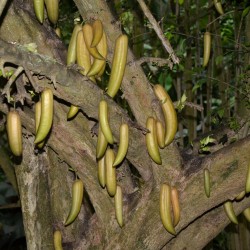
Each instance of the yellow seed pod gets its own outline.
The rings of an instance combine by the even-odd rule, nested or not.
[[[44,19],[44,0],[33,0],[34,10],[37,18],[40,23],[43,23]]]
[[[173,214],[174,219],[173,221],[173,225],[175,226],[179,223],[180,219],[180,208],[179,201],[178,190],[174,187],[172,187],[171,190],[171,199]]]
[[[39,126],[36,134],[35,141],[34,143],[36,144],[42,142],[47,136],[51,128],[53,121],[53,111],[54,107],[53,100],[53,93],[51,89],[46,88],[42,93],[41,96],[41,116]]]
[[[21,120],[18,112],[16,111],[10,111],[7,115],[7,125],[6,123],[7,129],[8,139],[10,148],[12,152],[15,156],[21,156],[22,154],[22,131]]]
[[[57,23],[59,14],[59,0],[45,0],[45,3],[47,11],[48,17],[51,23],[55,25]]]
[[[146,127],[149,131],[150,132],[146,134],[146,144],[148,152],[153,161],[158,164],[162,164],[162,162],[158,146],[156,134],[156,130],[155,119],[152,117],[147,118]]]
[[[114,157],[114,153],[112,149],[108,148],[106,151],[105,158],[105,162],[106,182],[105,180],[107,190],[110,196],[114,196],[116,193],[117,184],[116,183],[116,169],[117,168],[113,167]]]
[[[165,146],[169,145],[173,140],[175,136],[177,129],[177,124],[178,126],[177,119],[177,115],[172,101],[170,97],[166,91],[160,84],[156,84],[155,86],[154,84],[154,92],[159,101],[160,101],[165,121]]]
[[[100,42],[103,35],[103,27],[102,22],[98,19],[94,21],[92,25],[93,31],[93,37],[91,45],[91,47],[96,47],[99,43]]]
[[[171,188],[170,186],[166,184],[162,184],[160,190],[160,216],[163,224],[166,230],[170,233],[174,235],[176,235],[171,216]]]
[[[225,14],[224,13],[222,5],[220,0],[213,0],[215,8],[216,8],[217,12],[221,15]]]
[[[106,184],[105,183],[106,176],[105,163],[105,156],[106,155],[102,156],[103,157],[97,160],[98,166],[98,179],[100,184],[102,188],[104,188]]]
[[[156,132],[158,145],[162,150],[165,146],[165,130],[163,125],[161,121],[157,120],[156,121]]]
[[[62,245],[62,236],[60,231],[58,230],[57,229],[54,233],[53,237],[54,241],[54,249],[57,250],[63,250]]]
[[[206,67],[209,61],[211,49],[211,33],[209,32],[205,32],[204,37],[204,47],[203,62],[203,67]]]
[[[234,211],[233,204],[231,201],[228,201],[223,204],[224,210],[226,214],[232,223],[237,224],[238,224],[237,216],[236,215]]]
[[[120,186],[118,184],[117,186],[116,193],[114,197],[115,201],[115,209],[116,217],[117,221],[121,228],[123,225],[123,199],[122,190]]]
[[[84,186],[82,181],[81,180],[78,180],[74,181],[72,189],[72,200],[71,209],[67,218],[64,224],[66,226],[72,223],[77,217],[80,211],[82,203],[83,198]]]

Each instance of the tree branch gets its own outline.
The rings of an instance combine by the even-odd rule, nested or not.
[[[159,25],[151,13],[147,6],[143,0],[137,0],[137,1],[139,4],[145,15],[148,19],[151,24],[157,35],[161,41],[163,46],[168,53],[174,64],[179,64],[179,59],[176,55],[174,51],[171,46],[170,42],[168,40],[164,35]]]

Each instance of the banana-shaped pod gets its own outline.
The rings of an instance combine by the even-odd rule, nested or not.
[[[117,39],[115,45],[115,49],[113,57],[112,64],[111,72],[107,88],[107,93],[110,97],[114,97],[118,91],[121,85],[125,70],[127,60],[128,46],[128,37],[125,35],[120,35]]]
[[[115,158],[113,166],[115,166],[114,167],[118,165],[122,162],[126,155],[128,149],[129,141],[129,129],[127,124],[125,123],[123,123],[120,127],[120,142],[117,154]]]
[[[98,179],[100,184],[102,188],[104,188],[106,184],[105,183],[106,176],[105,163],[105,154],[103,157],[97,160],[98,164]]]
[[[234,224],[238,224],[238,222],[237,217],[234,211],[233,204],[231,201],[228,201],[223,204],[224,210],[226,214],[232,223],[233,222]]]
[[[213,0],[215,8],[216,8],[217,12],[221,15],[225,14],[224,13],[221,2],[220,0]]]
[[[96,47],[99,43],[103,35],[103,27],[102,22],[98,19],[94,21],[92,25],[93,31],[93,37],[91,45],[91,47]]]
[[[55,25],[57,23],[59,14],[59,0],[45,0],[45,3],[47,11],[48,17],[51,23]]]
[[[165,121],[165,146],[169,145],[173,140],[175,136],[177,129],[177,115],[172,101],[170,97],[166,91],[161,85],[157,84],[155,85],[154,86],[154,92],[161,104],[161,106],[163,113]]]
[[[162,162],[158,146],[156,134],[156,130],[155,119],[152,117],[148,117],[146,124],[146,127],[150,132],[146,134],[146,144],[148,152],[153,161],[160,165]]]
[[[44,0],[33,0],[34,10],[37,18],[40,23],[43,23],[44,19]]]
[[[123,199],[122,190],[120,186],[118,184],[117,186],[116,193],[114,197],[115,201],[115,209],[116,217],[117,221],[121,228],[123,225]]]
[[[179,202],[178,189],[177,191],[176,187],[172,187],[171,190],[171,199],[173,214],[174,219],[173,221],[173,225],[175,226],[179,223],[180,219],[180,207]]]
[[[206,67],[209,61],[211,49],[211,33],[209,32],[205,32],[204,37],[204,46],[203,61],[203,67]]]
[[[7,115],[7,125],[6,123],[7,128],[8,140],[10,148],[12,152],[15,156],[21,156],[22,154],[22,131],[21,120],[18,112],[16,111],[10,111]]]
[[[36,134],[35,141],[34,143],[36,144],[41,142],[45,139],[49,132],[51,128],[53,121],[53,94],[51,90],[51,89],[46,88],[42,93],[41,96],[41,116],[39,126]]]
[[[39,127],[41,115],[41,101],[38,101],[35,105],[35,128],[36,134]],[[43,148],[45,141],[41,141],[43,142],[38,143],[36,146],[41,149],[42,148]]]
[[[98,112],[99,117],[99,121],[101,129],[105,137],[108,142],[108,143],[113,144],[114,142],[113,135],[109,124],[108,113],[108,106],[106,101],[105,100],[101,100],[99,104],[99,114]]]
[[[77,217],[80,211],[82,203],[83,197],[84,187],[83,182],[79,179],[75,181],[74,181],[72,189],[72,200],[71,209],[67,218],[64,224],[66,226],[72,223]]]
[[[58,230],[57,229],[54,233],[53,237],[54,245],[54,249],[57,250],[63,250],[62,245],[62,236],[60,231]]]
[[[174,235],[176,235],[171,216],[171,188],[170,186],[166,184],[162,184],[160,190],[160,216],[163,224],[166,230],[170,233]]]
[[[208,169],[204,169],[204,185],[205,193],[208,198],[210,197],[210,173]]]

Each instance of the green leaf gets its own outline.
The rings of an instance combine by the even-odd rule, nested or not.
[[[243,10],[242,15],[243,19],[246,15],[247,17],[247,13],[248,14],[250,10],[250,6],[249,6]]]

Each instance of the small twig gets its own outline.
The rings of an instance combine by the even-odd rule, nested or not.
[[[185,105],[195,109],[201,112],[202,111],[204,110],[204,107],[200,105],[190,102],[187,102],[186,100]]]
[[[0,206],[0,210],[5,209],[16,208],[20,208],[21,207],[20,202],[19,200],[19,202],[10,204],[2,205]]]
[[[8,1],[9,0],[1,0],[0,5],[0,18],[6,5]]]
[[[167,65],[168,65],[171,70],[173,66],[173,65],[172,61],[168,59],[163,58],[147,57],[143,57],[139,59],[135,62],[140,65],[146,62],[149,63],[153,63],[157,64],[157,66],[161,67]]]
[[[150,132],[148,129],[138,124],[137,122],[129,121],[129,126],[130,124],[132,128],[133,127],[137,129],[142,131],[144,135],[145,134],[146,134]]]
[[[176,55],[169,41],[164,35],[159,25],[151,13],[147,6],[143,0],[137,0],[139,4],[145,15],[148,19],[151,24],[157,35],[161,41],[164,47],[169,54],[174,64],[179,64],[179,59]]]
[[[24,68],[26,69],[24,69],[27,77],[30,82],[30,83],[36,92],[40,92],[39,89],[40,91],[40,87],[39,86],[34,79],[31,73],[28,69]]]
[[[2,94],[6,94],[7,95],[7,99],[9,103],[10,101],[10,89],[12,84],[21,73],[23,72],[24,68],[21,66],[20,65],[10,78],[4,88]]]
[[[212,24],[218,20],[219,19],[220,19],[226,15],[230,14],[230,13],[235,11],[236,10],[231,10],[233,11],[230,11],[226,13],[223,13],[225,14],[218,16],[220,17],[215,18],[214,20],[207,24],[206,28],[208,31],[208,26]]]

